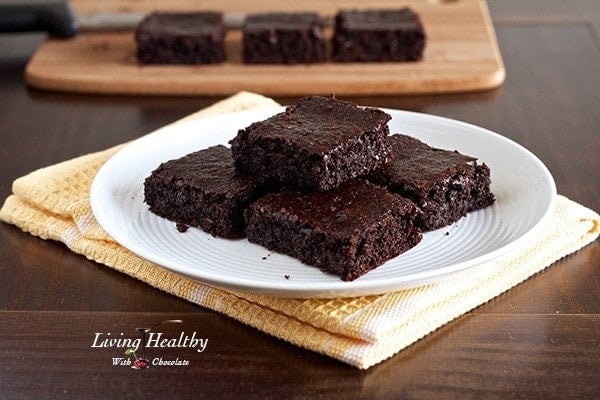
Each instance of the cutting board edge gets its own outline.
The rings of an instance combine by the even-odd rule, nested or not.
[[[507,73],[501,64],[494,70],[477,76],[441,82],[434,79],[417,83],[405,84],[407,83],[391,84],[387,81],[380,81],[376,89],[367,86],[347,85],[331,85],[325,90],[308,86],[283,86],[279,85],[267,86],[263,84],[241,86],[227,85],[204,85],[201,89],[196,85],[162,87],[149,85],[141,89],[137,86],[121,85],[117,88],[113,85],[107,85],[100,81],[94,81],[66,79],[54,76],[44,75],[43,71],[32,69],[28,65],[25,72],[26,83],[32,88],[44,90],[90,94],[177,96],[218,96],[235,94],[240,91],[254,91],[265,95],[282,96],[288,95],[292,96],[318,94],[359,95],[414,95],[471,92],[496,89],[504,84]]]

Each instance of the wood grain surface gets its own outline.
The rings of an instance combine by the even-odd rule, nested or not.
[[[482,0],[432,1],[410,0],[401,5],[409,5],[421,16],[427,35],[427,43],[422,61],[405,63],[338,63],[330,62],[306,65],[246,65],[241,60],[241,31],[230,30],[225,37],[226,63],[210,65],[138,65],[135,58],[135,44],[132,32],[108,33],[83,33],[71,40],[51,39],[43,43],[32,58],[26,70],[27,82],[34,87],[52,90],[97,93],[129,94],[226,95],[244,89],[270,95],[299,95],[316,94],[359,95],[456,92],[495,88],[504,82],[505,72],[486,2]],[[73,3],[79,13],[106,11],[127,11],[146,12],[158,9],[165,10],[217,9],[225,12],[246,13],[272,10],[312,10],[325,17],[332,17],[338,9],[399,8],[398,3],[393,1],[374,1],[367,3],[348,0],[333,2],[313,0],[293,3],[270,0],[258,2],[211,1],[200,4],[192,1],[164,2],[160,5],[152,1],[129,2],[124,1],[94,2],[80,0]],[[332,34],[332,29],[325,29],[328,41]],[[125,9],[123,4],[133,4]]]
[[[196,306],[70,252],[63,244],[38,239],[10,225],[0,223],[0,399],[151,399],[494,399],[600,399],[600,239],[519,285],[447,325],[388,360],[364,372],[271,337],[220,314]],[[600,124],[600,30],[600,3],[596,0],[532,0],[528,1],[490,0],[489,5],[507,72],[505,85],[490,91],[434,95],[342,97],[361,104],[411,110],[463,120],[493,130],[527,147],[547,165],[556,180],[559,193],[600,212],[600,138],[597,131]],[[54,92],[27,87],[23,76],[26,64],[46,38],[38,34],[0,35],[0,167],[0,197],[7,197],[14,179],[41,167],[131,140],[215,102],[222,97],[182,96],[125,96]],[[156,352],[159,357],[189,357],[189,368],[151,368],[143,372],[111,365],[113,351],[91,347],[94,332],[123,332],[167,319],[183,319],[183,325],[171,327],[173,333],[196,331],[210,340],[206,352]],[[292,96],[276,98],[285,105],[297,100]]]

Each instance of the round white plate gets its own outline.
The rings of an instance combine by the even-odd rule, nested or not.
[[[293,258],[273,252],[244,240],[228,240],[214,237],[194,227],[181,234],[172,222],[152,214],[143,200],[143,183],[145,178],[162,162],[217,144],[225,144],[237,134],[238,129],[282,111],[282,109],[263,109],[236,113],[171,125],[136,140],[114,155],[99,171],[92,184],[90,198],[94,214],[100,224],[118,243],[144,258],[168,269],[211,285],[233,289],[286,297],[340,297],[382,293],[406,288],[443,279],[446,275],[469,268],[476,268],[478,264],[513,248],[528,238],[547,214],[556,195],[556,189],[552,176],[540,160],[525,148],[500,135],[480,127],[450,119],[412,112],[391,110],[390,132],[410,134],[435,147],[458,151],[478,158],[491,168],[492,188],[497,200],[491,207],[471,213],[453,225],[426,234],[417,246],[352,282],[343,282],[336,276],[324,274],[318,268],[305,265]]]

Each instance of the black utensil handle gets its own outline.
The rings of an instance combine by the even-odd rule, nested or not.
[[[0,0],[0,33],[15,32],[31,32],[42,31],[47,33],[52,36],[62,38],[68,38],[77,34],[78,28],[78,24],[75,15],[67,1],[41,1],[37,0],[29,1],[22,1],[14,0],[6,2]]]

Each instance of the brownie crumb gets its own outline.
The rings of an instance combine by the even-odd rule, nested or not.
[[[286,274],[284,276],[286,280],[289,280],[290,279],[290,275]]]
[[[189,226],[185,224],[178,222],[176,224],[176,228],[179,232],[184,233],[189,229]]]

